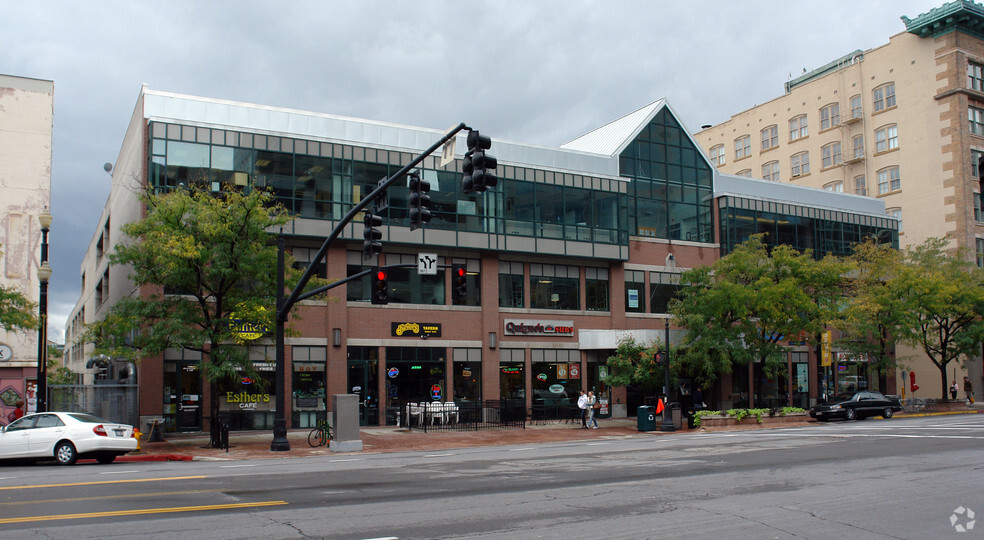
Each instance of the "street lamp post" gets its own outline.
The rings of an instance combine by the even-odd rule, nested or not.
[[[36,412],[47,412],[47,372],[46,368],[47,352],[47,296],[48,284],[52,271],[48,261],[48,249],[47,236],[53,218],[46,209],[38,218],[41,226],[42,236],[40,262],[38,273],[40,290],[39,301],[39,337],[37,363],[37,387]]]
[[[664,398],[665,402],[664,405],[660,430],[664,432],[670,432],[675,431],[675,425],[673,421],[671,407],[669,399],[671,382],[670,375],[670,320],[668,314],[664,321],[664,328],[665,332],[664,337]],[[675,258],[673,254],[669,253],[666,258],[666,268],[675,268],[676,264]]]

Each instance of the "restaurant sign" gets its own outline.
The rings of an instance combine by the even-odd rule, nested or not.
[[[574,322],[570,320],[528,320],[504,319],[504,334],[511,336],[574,336]]]
[[[391,325],[391,335],[395,337],[441,337],[441,325],[438,323],[399,322],[398,322],[393,322]]]

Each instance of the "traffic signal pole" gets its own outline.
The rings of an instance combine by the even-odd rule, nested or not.
[[[291,308],[299,301],[304,288],[313,276],[317,267],[325,258],[331,244],[358,213],[375,201],[393,184],[422,162],[427,157],[456,136],[460,131],[470,129],[463,122],[449,131],[438,141],[394,174],[378,184],[376,189],[354,206],[336,225],[312,259],[300,280],[287,298],[283,298],[283,277],[285,272],[283,259],[284,244],[278,238],[278,274],[277,307],[275,331],[276,362],[277,376],[275,381],[277,396],[271,451],[290,451],[290,444],[287,438],[285,413],[286,409],[285,382],[285,325]]]

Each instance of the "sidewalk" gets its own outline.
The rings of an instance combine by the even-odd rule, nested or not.
[[[599,429],[582,429],[579,424],[557,423],[542,425],[527,425],[525,429],[510,429],[451,432],[411,430],[398,427],[363,427],[360,431],[360,438],[363,444],[363,453],[387,453],[407,451],[435,451],[471,447],[592,440],[616,437],[664,435],[656,422],[656,431],[639,432],[636,418],[599,419]],[[209,440],[208,434],[199,433],[185,434],[167,434],[164,442],[146,442],[147,433],[141,436],[140,450],[118,458],[117,462],[148,461],[164,461],[274,459],[345,454],[332,452],[326,447],[310,447],[307,440],[310,429],[288,431],[289,451],[271,451],[272,431],[247,431],[230,433],[230,447],[228,451],[207,447]],[[970,408],[960,411],[900,414],[895,417],[984,413],[984,404],[978,403]],[[674,433],[701,431],[688,429],[685,422],[683,428]],[[752,424],[740,429],[756,429]]]

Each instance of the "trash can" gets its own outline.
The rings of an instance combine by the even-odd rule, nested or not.
[[[639,406],[637,410],[637,423],[638,431],[654,431],[656,428],[655,413],[655,406]]]
[[[682,414],[681,405],[678,403],[671,403],[670,405],[672,421],[674,426],[676,430],[682,430]]]

